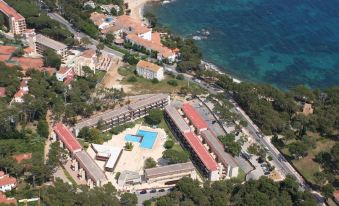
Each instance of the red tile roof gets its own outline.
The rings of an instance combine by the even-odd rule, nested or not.
[[[82,148],[80,144],[76,138],[69,130],[65,125],[59,122],[55,124],[54,130],[60,140],[64,143],[68,150],[73,153],[77,151],[80,151]]]
[[[15,179],[17,178],[11,177],[8,175],[6,175],[2,172],[0,175],[0,187],[7,185],[14,184],[16,184],[17,180]]]
[[[5,97],[6,95],[6,88],[4,87],[0,87],[0,97]]]
[[[15,62],[16,62],[20,65],[23,70],[27,70],[33,68],[39,70],[43,67],[43,60],[42,58],[38,58],[20,57],[14,57],[10,59]]]
[[[17,205],[17,202],[15,198],[7,198],[6,195],[1,192],[0,193],[0,203],[8,204],[12,204]]]
[[[24,91],[20,89],[21,90],[18,90],[14,96],[15,97],[23,97],[25,93]]]
[[[16,51],[17,48],[14,46],[0,46],[0,54],[6,55],[10,55],[15,51]]]
[[[32,153],[25,153],[21,154],[15,155],[12,157],[17,161],[15,162],[20,163],[24,160],[27,160],[32,158]]]
[[[16,21],[17,20],[24,19],[24,17],[14,9],[8,5],[5,1],[1,0],[3,1],[0,1],[0,9],[5,15],[14,17]]]
[[[209,171],[216,171],[218,166],[217,163],[212,157],[205,147],[202,144],[196,135],[192,132],[187,132],[189,133],[185,133],[184,136],[187,142],[190,144],[194,151],[198,156],[205,166]]]
[[[183,111],[185,114],[190,120],[195,127],[199,130],[207,129],[208,127],[207,123],[206,123],[200,115],[190,104],[186,103],[182,106]]]

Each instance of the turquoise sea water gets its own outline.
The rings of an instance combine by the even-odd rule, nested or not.
[[[215,64],[229,73],[243,80],[248,80],[258,82],[270,83],[281,88],[287,88],[299,84],[305,84],[309,86],[322,88],[339,84],[339,0],[333,0],[176,0],[171,3],[163,5],[157,4],[151,4],[145,7],[145,11],[152,11],[157,15],[160,23],[170,28],[174,33],[186,37],[191,37],[195,35],[202,35],[197,32],[203,29],[209,30],[210,34],[207,39],[202,39],[197,42],[202,51],[204,59]]]

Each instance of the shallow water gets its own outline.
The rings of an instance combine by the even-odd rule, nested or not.
[[[248,80],[258,82],[270,83],[281,88],[287,88],[299,84],[305,84],[312,87],[324,87],[339,85],[339,0],[177,0],[166,5],[154,4],[146,6],[145,10],[154,12],[158,17],[160,23],[168,27],[175,33],[185,37],[205,36],[197,32],[206,29],[211,33],[206,39],[198,40],[197,42],[203,53],[204,58],[222,68],[227,72],[243,80]]]

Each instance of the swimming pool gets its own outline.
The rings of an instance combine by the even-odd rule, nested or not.
[[[124,139],[126,141],[131,142],[135,142],[140,143],[141,139],[141,137],[129,134],[127,134]]]
[[[140,147],[148,149],[152,149],[153,146],[155,142],[157,137],[157,133],[156,132],[152,132],[143,130],[138,130],[137,135],[144,137],[142,139],[142,143],[141,141]]]

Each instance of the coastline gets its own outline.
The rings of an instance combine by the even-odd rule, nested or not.
[[[144,22],[143,11],[146,4],[152,2],[161,2],[165,0],[125,0],[126,4],[127,2],[129,6],[129,8],[131,11],[130,16],[131,16],[141,22]],[[201,62],[201,63],[207,70],[211,70],[219,73],[220,74],[226,75],[230,77],[235,83],[241,83],[242,81],[236,78],[231,75],[224,72],[225,71],[221,69],[214,64],[202,59]]]

